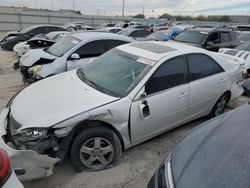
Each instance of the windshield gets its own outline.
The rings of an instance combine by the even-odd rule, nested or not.
[[[63,55],[67,52],[73,47],[78,44],[81,40],[72,36],[66,36],[60,40],[47,49],[45,51],[51,54],[52,55],[59,57]]]
[[[248,33],[242,33],[239,35],[239,39],[242,41],[249,41],[250,39],[250,32]]]
[[[20,33],[24,33],[28,32],[33,29],[37,27],[35,26],[31,26],[29,27],[28,27],[24,29],[21,31],[20,32]]]
[[[182,42],[184,42],[198,44],[202,43],[202,42],[208,34],[208,33],[197,31],[192,30],[188,30],[186,31],[185,31],[181,33],[177,36],[176,36],[174,40]]]
[[[242,44],[235,48],[237,49],[246,51],[250,51],[250,41],[249,41],[247,42],[246,42]]]
[[[116,96],[123,97],[127,95],[139,82],[151,68],[152,66],[145,63],[140,63],[143,62],[140,57],[130,54],[124,52],[117,49],[113,49],[94,60],[83,69],[79,69],[81,75],[78,74],[79,78],[83,77],[82,78],[92,83],[99,88],[104,92]]]

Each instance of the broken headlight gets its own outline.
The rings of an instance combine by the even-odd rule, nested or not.
[[[28,69],[28,72],[33,78],[37,79],[41,79],[41,75],[40,77],[38,74],[42,69],[42,65],[38,65],[34,66]]]
[[[48,137],[48,129],[46,128],[27,128],[29,129],[25,129],[18,132],[17,134],[13,135],[16,141],[21,142],[32,142],[44,139]]]

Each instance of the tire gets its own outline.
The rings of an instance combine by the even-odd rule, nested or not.
[[[80,172],[84,170],[94,171],[103,170],[109,168],[117,162],[120,157],[122,153],[122,148],[121,143],[118,137],[112,129],[100,126],[95,127],[89,127],[85,129],[80,133],[78,134],[73,142],[70,153],[71,162],[75,169]]]
[[[224,93],[217,101],[214,106],[209,116],[211,118],[221,115],[224,111],[228,102],[229,102],[229,95],[228,93]]]

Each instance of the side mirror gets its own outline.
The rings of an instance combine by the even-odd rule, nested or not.
[[[143,99],[147,97],[147,96],[146,92],[143,92],[140,96],[141,99]]]
[[[79,60],[80,58],[79,54],[75,53],[74,53],[70,56],[69,60]]]
[[[214,43],[211,41],[207,42],[207,45],[205,46],[210,47],[215,47],[215,43]]]

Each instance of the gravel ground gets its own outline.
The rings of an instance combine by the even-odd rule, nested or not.
[[[70,166],[69,162],[62,166],[56,166],[53,175],[49,177],[24,183],[25,187],[30,188],[45,188],[43,187],[52,188],[93,188],[97,187],[106,188],[116,188],[131,187],[135,188],[146,187],[147,183],[162,160],[167,156],[171,149],[178,141],[182,137],[190,130],[206,120],[206,118],[202,118],[186,124],[169,132],[148,141],[124,152],[117,166],[104,171],[94,172],[86,172],[78,173]],[[8,101],[16,92],[24,87],[19,72],[12,69],[13,63],[17,61],[17,58],[13,52],[0,51],[0,110],[2,110]],[[242,96],[230,104],[228,110],[237,107],[249,101],[248,97]]]

